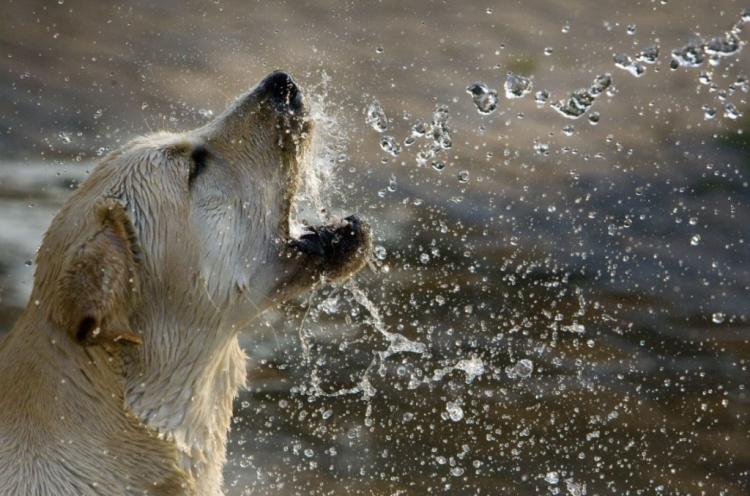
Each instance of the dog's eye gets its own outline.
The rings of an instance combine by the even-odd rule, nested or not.
[[[191,154],[191,163],[188,181],[191,186],[195,179],[204,171],[207,166],[208,151],[203,147],[196,147]]]

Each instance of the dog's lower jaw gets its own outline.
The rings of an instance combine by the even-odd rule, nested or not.
[[[126,389],[125,394],[126,408],[140,419],[146,427],[162,438],[174,443],[180,454],[182,470],[191,475],[195,482],[195,495],[222,496],[222,469],[226,459],[226,444],[232,413],[232,403],[239,390],[245,383],[245,366],[246,358],[239,345],[236,332],[224,329],[162,329],[157,333],[147,333],[162,336],[172,333],[204,337],[205,340],[195,339],[195,350],[187,349],[177,362],[171,363],[168,357],[147,357],[136,350],[126,359],[125,370]],[[160,363],[159,368],[148,368],[145,363]]]

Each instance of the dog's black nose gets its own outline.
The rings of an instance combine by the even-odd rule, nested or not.
[[[278,108],[287,109],[294,111],[300,109],[302,102],[301,95],[298,87],[290,75],[282,71],[275,71],[263,79],[258,86],[258,91],[265,94]]]

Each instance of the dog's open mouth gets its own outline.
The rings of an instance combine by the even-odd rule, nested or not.
[[[369,226],[353,215],[332,224],[311,227],[306,225],[298,236],[290,237],[288,219],[283,227],[286,232],[289,247],[299,255],[307,257],[310,264],[314,265],[329,279],[341,278],[360,269],[365,263],[371,247]],[[291,213],[291,206],[300,185],[304,158],[310,143],[313,124],[300,89],[289,75],[283,72],[274,72],[263,80],[258,86],[258,90],[267,96],[267,102],[271,104],[280,118],[281,146],[290,152],[287,158],[290,162],[288,168],[290,174],[287,197],[287,214]]]

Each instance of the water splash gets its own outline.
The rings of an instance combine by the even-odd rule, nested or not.
[[[490,88],[482,82],[475,82],[466,88],[467,93],[471,95],[478,112],[483,115],[488,115],[496,110],[498,101],[498,95],[496,90]]]
[[[341,287],[349,293],[354,302],[366,311],[367,315],[363,321],[368,324],[387,341],[388,345],[386,349],[373,352],[373,357],[370,363],[354,386],[333,391],[325,391],[317,367],[312,367],[310,383],[300,389],[312,396],[329,397],[336,397],[354,395],[361,395],[362,399],[368,403],[365,418],[369,418],[371,411],[369,402],[378,392],[371,382],[372,373],[377,371],[379,375],[386,376],[386,361],[394,355],[408,353],[420,355],[427,355],[428,349],[424,343],[412,340],[398,333],[389,331],[378,307],[358,285],[353,280],[349,280]],[[300,334],[305,362],[309,365],[313,362],[309,343],[311,335],[301,325]],[[338,301],[338,297],[330,297],[319,304],[320,308],[325,311],[333,304],[328,300],[335,299],[334,306]],[[472,369],[470,364],[464,365],[476,375],[476,366]],[[312,303],[308,301],[308,312]]]
[[[615,66],[628,72],[632,75],[636,77],[641,77],[645,73],[646,69],[644,65],[638,62],[628,55],[620,53],[621,54],[615,54],[613,58]]]
[[[320,82],[308,87],[306,92],[310,110],[310,117],[316,123],[310,147],[302,166],[300,187],[293,206],[291,227],[293,236],[300,235],[303,224],[328,223],[330,213],[326,208],[340,192],[335,188],[333,179],[339,162],[344,157],[348,140],[347,127],[342,124],[342,118],[337,109],[331,102],[328,95],[331,78],[323,71]]]
[[[584,115],[590,109],[594,102],[600,95],[611,87],[612,83],[612,76],[608,73],[596,76],[589,89],[579,89],[575,91],[567,98],[552,104],[552,108],[557,111],[560,115],[570,119],[577,119]]]
[[[366,122],[375,130],[380,133],[385,132],[388,128],[388,119],[382,106],[376,99],[367,107],[366,114]]]
[[[533,81],[529,78],[509,72],[506,77],[504,85],[506,99],[516,99],[521,98],[530,93],[533,88]]]

